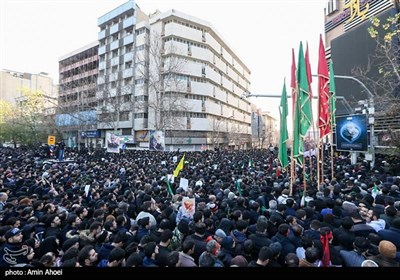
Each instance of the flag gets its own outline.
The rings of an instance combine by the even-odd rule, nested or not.
[[[319,117],[318,121],[319,135],[320,139],[322,138],[330,132],[329,96],[329,91],[328,86],[329,78],[328,67],[326,59],[325,50],[322,39],[322,35],[320,35],[319,53],[318,74],[318,92],[319,96],[318,101],[318,106],[319,110],[318,113]]]
[[[167,188],[170,195],[173,196],[174,194],[170,185],[170,183],[168,177],[166,177]]]
[[[303,166],[303,158],[304,146],[303,144],[308,130],[311,124],[312,120],[312,114],[310,101],[309,96],[309,88],[304,57],[302,41],[300,43],[297,74],[297,89],[296,104],[295,113],[294,130],[293,155],[299,165]]]
[[[284,82],[283,89],[282,91],[280,107],[279,106],[280,114],[280,134],[279,151],[278,158],[283,168],[285,168],[288,166],[289,162],[288,163],[287,147],[286,143],[288,140],[287,120],[288,112],[287,95],[285,81]]]
[[[375,199],[376,197],[379,193],[379,191],[376,185],[374,183],[374,186],[371,192],[371,196]]]
[[[242,189],[241,188],[239,179],[237,179],[235,184],[238,192],[241,197],[242,195]]]
[[[330,73],[329,80],[329,93],[330,91],[329,100],[330,118],[332,131],[336,124],[335,122],[336,106],[336,90],[334,78],[333,61],[331,60],[329,64],[329,75]]]
[[[329,232],[327,232],[321,233],[320,238],[321,243],[322,245],[323,255],[321,260],[322,266],[323,267],[329,267],[331,266],[330,253],[330,246],[329,248],[330,241],[333,237],[333,235],[331,231],[329,229]]]
[[[250,158],[248,163],[248,167],[252,167],[252,159]]]
[[[300,207],[305,207],[306,206],[305,195],[306,191],[304,189],[303,193],[300,203]]]
[[[184,165],[185,154],[184,154],[178,164],[173,173],[174,177],[178,177],[180,171],[183,169]]]
[[[309,95],[311,107],[312,107],[312,101],[313,97],[311,85],[312,81],[311,64],[310,66],[309,55],[308,42],[307,42],[305,55],[305,59],[306,69],[307,77],[309,88]]]

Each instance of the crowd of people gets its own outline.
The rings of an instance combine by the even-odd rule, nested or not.
[[[289,171],[281,168],[274,152],[269,150],[208,150],[196,152],[171,152],[140,150],[126,150],[119,154],[98,150],[92,152],[65,150],[64,161],[46,161],[47,153],[39,150],[0,148],[0,243],[0,267],[213,267],[398,267],[400,259],[400,160],[395,157],[376,156],[375,168],[371,169],[368,162],[361,159],[354,165],[347,156],[337,154],[334,159],[327,158],[323,183],[317,184],[315,174],[316,158],[310,166],[296,167],[296,178],[290,186]],[[186,198],[195,199],[195,212],[188,215],[182,202]],[[177,162],[185,153],[185,163],[177,178],[169,179],[177,166]],[[179,185],[182,178],[189,180],[186,188]],[[334,161],[334,178],[330,169],[330,160]],[[306,186],[303,185],[303,173],[307,174]]]

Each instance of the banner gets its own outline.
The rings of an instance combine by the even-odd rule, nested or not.
[[[106,138],[107,152],[115,153],[119,153],[120,140],[119,136],[112,133],[107,132],[106,134]]]
[[[367,119],[365,114],[363,115],[351,115],[336,117],[336,136],[337,150],[342,151],[368,151],[367,126]]]
[[[157,130],[151,130],[150,133],[149,146],[149,150],[154,150],[163,151],[165,150],[165,146],[164,135],[163,131]]]

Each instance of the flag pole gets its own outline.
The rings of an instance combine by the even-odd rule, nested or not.
[[[324,180],[324,153],[325,147],[323,138],[320,140],[322,140],[321,145],[321,173],[320,182],[318,182],[318,191],[319,189],[320,191],[319,186]]]
[[[330,139],[331,147],[330,146],[331,157],[330,162],[331,160],[331,179],[332,177],[331,181],[334,177],[334,159],[333,142],[333,128],[331,127]]]
[[[306,48],[305,59],[306,69],[307,79],[309,87],[309,91],[310,107],[312,113],[312,101],[313,97],[311,85],[312,83],[312,76],[310,63],[309,56],[309,52],[308,43],[307,41]],[[312,181],[312,166],[311,149],[311,145],[309,145],[310,150],[309,151],[309,159],[310,181]],[[311,112],[311,120],[313,132],[315,131],[315,125],[313,117],[313,115]],[[314,133],[312,139],[315,141],[314,137]],[[308,138],[311,142],[311,137]],[[309,137],[310,135],[310,131],[309,133],[308,131]]]
[[[292,195],[293,187],[294,182],[296,174],[295,173],[296,160],[294,159],[295,135],[295,118],[297,93],[296,92],[297,87],[296,72],[296,66],[294,50],[292,47],[292,55],[291,76],[291,86],[292,92],[291,90],[292,102],[292,142],[290,168],[291,166],[290,173],[290,190],[289,194]]]

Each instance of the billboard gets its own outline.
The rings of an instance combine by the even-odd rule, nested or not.
[[[361,115],[351,115],[336,117],[336,136],[337,150],[342,151],[367,151],[368,149],[367,118],[365,114]]]
[[[155,150],[164,151],[165,149],[165,142],[164,135],[163,131],[157,130],[152,130],[150,131],[149,146],[149,150]]]

